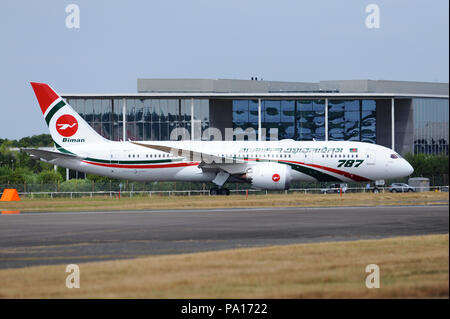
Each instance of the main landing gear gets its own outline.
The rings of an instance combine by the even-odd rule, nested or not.
[[[212,182],[217,186],[210,189],[210,195],[226,195],[226,196],[230,195],[230,191],[226,188],[222,187],[223,186],[230,176],[230,174],[222,170],[218,172],[216,176],[212,181]]]
[[[226,196],[230,195],[230,193],[229,189],[225,188],[219,188],[215,187],[210,189],[210,195],[226,195]]]

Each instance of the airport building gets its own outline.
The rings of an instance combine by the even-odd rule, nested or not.
[[[251,80],[209,79],[137,79],[137,93],[106,94],[62,94],[71,106],[101,135],[111,140],[161,140],[180,139],[180,132],[185,132],[184,137],[196,140],[227,139],[231,138],[238,139],[250,138],[253,133],[257,140],[290,139],[301,141],[310,140],[348,140],[375,143],[389,147],[400,153],[449,154],[449,87],[447,83],[369,80],[351,80],[321,81],[317,83],[269,81],[255,79]]]

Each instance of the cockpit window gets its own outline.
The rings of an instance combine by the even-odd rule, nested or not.
[[[389,156],[393,159],[396,159],[400,157],[396,154],[392,154]]]

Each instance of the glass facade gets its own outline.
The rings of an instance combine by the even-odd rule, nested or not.
[[[325,100],[261,100],[261,126],[266,129],[266,140],[270,139],[270,130],[278,130],[278,139],[311,140],[325,140]],[[328,100],[328,140],[349,140],[376,143],[376,100]],[[249,127],[258,130],[258,100],[233,100],[233,129],[240,127],[244,130]]]
[[[240,132],[235,129],[240,128],[243,130],[252,129],[257,133],[258,128],[258,100],[233,100],[232,109],[232,113],[233,129],[236,135],[243,134],[245,132]]]
[[[329,103],[328,115],[329,123],[329,130],[328,134],[329,140],[342,140],[359,141],[371,143],[376,143],[376,100],[330,100]]]
[[[296,103],[296,128],[293,139],[298,140],[325,140],[325,100],[297,100]]]
[[[414,153],[437,154],[448,154],[449,148],[449,103],[448,99],[421,98],[421,99],[412,99],[413,107],[414,137]]]
[[[184,128],[190,134],[194,131],[194,139],[199,140],[206,129],[210,127],[210,99],[194,99],[194,111],[192,115],[191,98],[145,98],[136,96],[126,98],[125,130],[127,139],[136,140],[170,140],[170,135],[175,128]],[[277,133],[277,139],[312,140],[325,140],[325,99],[262,99],[261,104],[261,126],[266,129],[266,140],[270,140],[271,134]],[[381,102],[378,116],[387,116],[390,122],[390,111],[386,111],[387,100],[361,99],[338,100],[329,98],[328,103],[328,140],[347,140],[377,143],[377,103]],[[429,154],[448,154],[449,146],[449,99],[427,98],[412,99],[414,139],[414,152]],[[67,102],[100,134],[110,140],[118,141],[123,139],[124,99],[104,96],[92,98],[84,97],[68,98]],[[231,116],[233,128],[242,128],[241,134],[248,136],[249,131],[245,132],[246,129],[253,129],[257,134],[258,126],[258,99],[234,99],[225,101],[223,116]],[[380,131],[380,143],[384,145],[381,138],[391,133]],[[227,109],[225,105],[230,105],[231,111]],[[395,121],[403,121],[400,117]]]
[[[125,116],[126,124],[126,138],[132,140],[169,140],[172,130],[176,128],[185,128],[191,135],[191,99],[166,99],[136,98],[126,98],[126,112]],[[123,112],[124,98],[118,98],[110,99],[106,98],[70,98],[66,100],[99,134],[111,140],[118,141],[123,139]],[[206,99],[194,99],[194,125],[198,125],[198,133],[209,127],[209,101]],[[198,134],[195,138],[199,138]]]
[[[113,111],[113,100],[109,99],[69,99],[67,102],[100,134],[106,138],[110,139],[114,139],[115,127],[114,123],[115,121],[115,115]]]
[[[361,100],[361,115],[360,128],[361,142],[376,143],[376,100]]]

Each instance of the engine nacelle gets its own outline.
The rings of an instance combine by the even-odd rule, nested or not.
[[[285,164],[273,163],[261,163],[255,164],[248,168],[246,174],[247,181],[251,183],[253,187],[261,189],[278,190],[288,189],[292,178],[291,171],[291,167]]]

